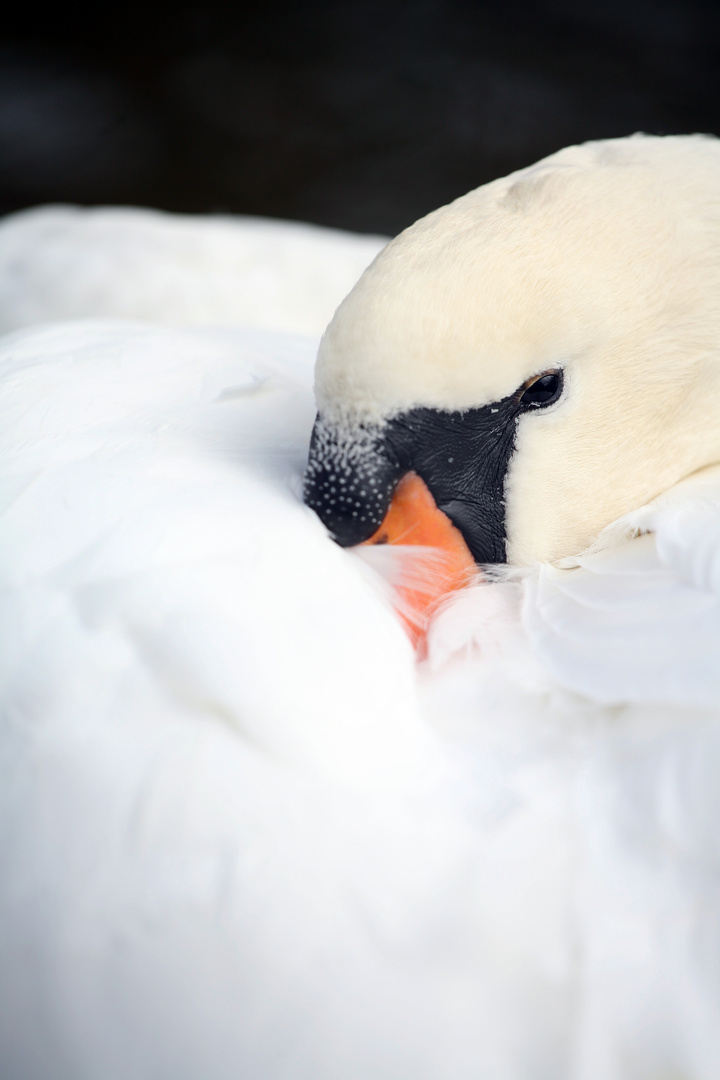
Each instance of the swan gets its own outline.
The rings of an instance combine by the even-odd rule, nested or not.
[[[673,1076],[715,1080],[720,1062],[718,775],[720,771],[720,480],[715,460],[719,152],[713,139],[627,139],[572,148],[433,214],[380,250],[320,342],[279,325],[234,325],[225,317],[184,325],[73,307],[63,320],[61,283],[25,276],[31,322],[0,338],[2,724],[0,743],[0,1052],[3,1077],[15,1078],[390,1078],[394,1080],[629,1080]],[[387,581],[418,588],[429,556],[401,533],[372,544],[396,510],[402,472],[417,476],[425,501],[475,573],[432,613],[419,662]],[[446,459],[482,450],[484,483],[443,494],[456,475]],[[0,273],[0,310],[19,305],[20,285]],[[341,474],[354,499],[344,514],[327,484]],[[526,244],[533,230],[549,237],[539,264]],[[13,260],[23,259],[22,220],[14,219]]]

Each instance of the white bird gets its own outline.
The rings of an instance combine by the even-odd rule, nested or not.
[[[168,326],[105,320],[58,323],[10,333],[0,341],[2,474],[0,945],[0,1058],[3,1078],[342,1080],[631,1080],[672,1076],[716,1080],[720,1066],[720,482],[716,462],[720,153],[713,139],[632,139],[573,148],[440,210],[389,245],[341,307],[322,344],[316,382],[320,407],[307,490],[336,533],[349,521],[370,536],[403,470],[412,466],[436,492],[456,473],[436,466],[433,417],[462,454],[481,445],[496,465],[484,487],[468,484],[443,503],[474,553],[507,556],[515,568],[456,593],[429,625],[427,659],[418,664],[376,572],[415,569],[405,548],[341,550],[300,496],[314,407],[311,385],[316,341],[255,329]],[[327,487],[333,462],[377,481],[392,432],[396,455],[378,499],[358,488],[344,517]]]

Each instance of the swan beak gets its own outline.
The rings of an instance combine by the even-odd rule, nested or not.
[[[384,545],[407,545],[420,549],[417,560],[409,559],[394,582],[397,609],[414,646],[422,650],[426,630],[433,612],[449,594],[478,580],[478,568],[460,532],[437,506],[427,486],[417,474],[409,472],[398,483],[382,524],[372,536],[357,547]]]

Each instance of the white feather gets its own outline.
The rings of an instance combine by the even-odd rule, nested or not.
[[[297,333],[320,334],[345,294],[387,241],[381,237],[356,235],[299,223],[223,216],[181,217],[145,209],[115,208],[87,209],[68,206],[42,207],[6,217],[0,224],[0,328],[2,332],[45,321],[91,316],[121,317],[178,323],[206,323],[255,326]]]
[[[298,496],[312,414],[311,371],[316,342],[258,331],[195,329],[97,321],[69,323],[10,334],[0,341],[2,529],[0,651],[0,1072],[10,1080],[152,1080],[368,1080],[629,1080],[671,1076],[715,1080],[720,1068],[720,843],[718,837],[720,737],[717,679],[718,490],[711,476],[681,487],[619,524],[601,547],[564,569],[542,566],[462,592],[434,620],[427,661],[419,668],[370,566],[336,547]]]

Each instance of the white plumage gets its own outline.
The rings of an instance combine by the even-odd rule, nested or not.
[[[36,208],[5,218],[0,231],[0,328],[3,332],[49,320],[100,316],[145,319],[183,324],[207,323],[252,326],[305,334],[321,333],[335,308],[387,240],[380,237],[354,235],[300,223],[219,216],[196,218],[133,208],[80,209],[69,205]]]
[[[434,620],[427,662],[419,666],[371,567],[334,545],[298,495],[313,415],[312,370],[317,341],[268,331],[97,320],[60,323],[9,333],[0,343],[2,474],[0,828],[0,1033],[3,1077],[10,1079],[365,1080],[630,1080],[671,1077],[715,1080],[720,1069],[720,568],[720,480],[711,473],[685,483],[619,523],[575,567],[540,566],[460,595]],[[4,325],[18,306],[38,320],[62,315],[67,278],[33,293],[32,275],[0,294]],[[78,272],[98,256],[80,215],[62,226]],[[8,220],[12,260],[23,260],[23,228],[30,251],[37,218]],[[277,282],[277,296],[292,290],[294,271]],[[276,326],[292,321],[280,306]]]

